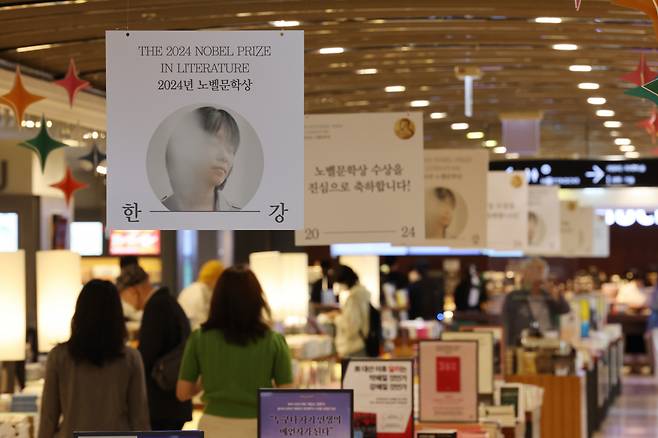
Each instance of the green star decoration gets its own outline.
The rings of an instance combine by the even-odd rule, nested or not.
[[[30,149],[36,153],[40,159],[41,169],[44,173],[47,159],[50,153],[57,149],[64,147],[67,147],[67,145],[53,139],[49,134],[47,128],[47,122],[44,116],[42,114],[40,130],[36,137],[19,144],[19,146]]]
[[[625,94],[650,100],[658,105],[658,78],[652,81],[647,83],[642,86],[633,88],[626,91],[625,90]]]

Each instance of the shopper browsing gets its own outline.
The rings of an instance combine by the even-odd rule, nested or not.
[[[223,264],[217,260],[211,260],[203,264],[199,272],[197,281],[191,284],[181,291],[178,301],[190,321],[193,330],[198,329],[208,318],[212,293],[220,276],[224,270]]]
[[[127,335],[119,295],[115,286],[108,281],[92,280],[84,286],[78,298],[71,324],[71,335],[68,341],[55,347],[48,356],[45,384],[42,398],[39,431],[39,438],[72,437],[74,431],[138,431],[149,430],[149,417],[143,365],[138,352],[125,346]]]
[[[534,258],[525,262],[522,271],[523,289],[512,292],[505,298],[502,314],[507,345],[513,346],[519,344],[524,329],[534,329],[544,333],[558,328],[558,316],[570,312],[570,306],[556,288],[549,293],[544,288],[548,275],[548,265],[543,259]]]
[[[348,266],[340,265],[336,271],[334,281],[334,288],[340,290],[340,313],[335,316],[336,337],[335,341],[337,353],[342,357],[367,357],[366,343],[370,330],[370,293],[364,286],[360,284],[358,275]]]
[[[215,288],[211,302],[209,319],[189,339],[184,353],[177,393],[179,400],[189,400],[203,389],[205,408],[199,427],[210,437],[226,437],[255,438],[257,434],[257,396],[259,388],[290,386],[293,380],[290,351],[283,336],[270,329],[270,310],[260,284],[251,270],[244,266],[230,267],[222,274]]]
[[[150,288],[150,284],[147,282],[148,276],[144,270],[137,264],[128,264],[122,268],[121,272],[116,281],[116,285],[121,299],[121,303],[125,320],[130,323],[139,323],[142,318],[142,311],[144,306],[143,297],[148,295],[152,290],[145,291],[141,289],[145,286]]]

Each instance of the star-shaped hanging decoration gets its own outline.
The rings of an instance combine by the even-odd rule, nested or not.
[[[57,183],[49,185],[51,187],[56,188],[62,191],[64,194],[67,206],[68,206],[73,195],[76,191],[87,188],[88,185],[77,180],[73,177],[71,169],[67,167],[65,176],[62,180]]]
[[[645,84],[644,85],[627,90],[624,94],[636,97],[647,99],[658,105],[658,79],[654,79],[654,80]]]
[[[658,38],[658,0],[613,0],[613,3],[618,5],[624,7],[641,11],[645,14],[652,20],[654,31]]]
[[[98,165],[105,161],[107,157],[106,154],[102,153],[98,147],[97,143],[94,143],[89,153],[83,156],[79,157],[79,160],[89,162],[92,166],[95,171]]]
[[[45,170],[46,162],[50,153],[55,150],[63,147],[67,147],[67,145],[53,139],[49,134],[47,128],[47,122],[43,114],[41,120],[40,130],[36,137],[18,144],[21,146],[27,148],[35,152],[38,156],[40,160],[42,172]]]
[[[640,61],[635,71],[623,75],[620,79],[627,82],[633,83],[639,86],[641,86],[657,78],[658,74],[652,71],[648,66],[646,62],[645,55],[641,53],[640,57]]]
[[[581,7],[582,0],[575,0],[575,7],[576,11],[580,11],[580,7]]]
[[[63,79],[54,81],[55,84],[62,87],[67,91],[69,98],[69,102],[71,107],[73,106],[73,102],[75,97],[79,91],[90,86],[89,82],[85,80],[81,80],[78,75],[74,59],[71,57],[69,64],[68,70],[66,75]]]
[[[0,102],[4,103],[11,107],[15,116],[17,126],[20,127],[26,110],[30,105],[45,98],[31,93],[24,87],[21,73],[19,65],[18,67],[17,65],[15,77],[12,89],[7,93],[1,96],[0,97]]]
[[[652,145],[656,143],[656,138],[658,135],[658,114],[655,105],[650,117],[640,122],[639,126],[645,129],[645,130],[650,136],[652,141]]]

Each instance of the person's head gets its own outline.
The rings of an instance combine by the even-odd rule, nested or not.
[[[148,275],[139,265],[130,265],[122,269],[120,276],[117,278],[116,283],[117,288],[123,298],[133,297],[135,302],[130,303],[141,308],[152,291],[152,286]],[[127,301],[131,301],[129,298]]]
[[[339,265],[335,271],[334,280],[334,284],[338,284],[341,285],[347,289],[351,289],[352,288],[359,283],[359,278],[357,274],[348,266],[344,265]]]
[[[227,111],[212,107],[201,107],[183,116],[174,128],[166,148],[166,164],[169,177],[174,192],[183,191],[187,188],[194,189],[200,185],[209,188],[223,188],[232,170],[236,154],[240,144],[240,131],[236,120]]]
[[[535,243],[537,238],[538,218],[537,214],[529,210],[528,215],[528,242],[531,244]]]
[[[122,308],[117,289],[111,282],[98,280],[90,280],[83,288],[78,297],[74,314],[71,323],[71,335],[67,345],[71,357],[78,363],[85,362],[98,366],[102,366],[123,355],[127,334]]]
[[[428,224],[430,231],[427,235],[436,235],[450,226],[453,220],[455,208],[457,203],[455,194],[448,188],[439,187],[431,189],[427,192],[426,201]]]
[[[522,275],[524,286],[532,291],[538,291],[547,280],[549,272],[549,267],[546,261],[540,258],[530,258],[523,263],[522,270]]]
[[[204,263],[201,267],[199,271],[198,277],[198,281],[206,285],[211,289],[214,289],[217,282],[224,270],[224,265],[220,261],[216,260],[211,260]]]
[[[122,269],[128,266],[133,265],[139,265],[139,261],[137,256],[134,256],[130,255],[128,256],[124,256],[120,257],[119,262],[120,268]]]
[[[320,262],[320,266],[322,270],[323,274],[323,276],[330,276],[332,273],[332,261],[329,259],[324,259]]]
[[[263,337],[270,329],[271,312],[262,288],[254,273],[247,266],[240,265],[227,268],[219,279],[215,287],[211,302],[208,320],[202,326],[203,331],[215,329],[222,331],[227,341],[233,344],[244,345]]]

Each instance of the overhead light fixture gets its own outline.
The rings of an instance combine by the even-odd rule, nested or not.
[[[592,66],[590,65],[571,65],[568,69],[572,72],[591,72],[592,70]]]
[[[635,152],[635,146],[631,144],[627,145],[623,145],[619,147],[619,151],[627,153],[628,152]]]
[[[472,131],[474,132],[468,132],[466,135],[467,139],[480,139],[484,138],[484,132],[476,131]]]
[[[393,86],[389,86],[385,87],[385,91],[389,93],[404,92],[406,89],[406,87],[401,85],[395,85]]]
[[[602,109],[596,111],[596,115],[600,117],[613,117],[615,114],[615,112],[611,110]]]
[[[610,136],[613,137],[618,137],[622,134],[618,131],[610,131]]]
[[[469,128],[469,124],[467,123],[455,123],[451,124],[451,129],[454,130],[466,130]]]
[[[107,167],[102,165],[98,165],[96,169],[96,172],[99,174],[103,175],[107,175]]]
[[[604,127],[609,128],[615,129],[620,128],[623,126],[622,122],[618,121],[605,121],[604,123]]]
[[[559,44],[555,44],[551,47],[555,50],[562,51],[574,51],[579,49],[579,46],[575,44],[565,43],[561,43]]]
[[[63,142],[63,143],[68,145],[69,146],[74,147],[78,147],[80,146],[80,142],[76,140],[72,139],[66,139],[61,141]]]
[[[269,21],[272,26],[284,28],[289,27],[295,27],[300,25],[301,24],[299,21],[293,20],[279,20],[275,21]]]
[[[48,120],[46,124],[47,127],[50,128],[53,126],[53,122],[49,120]]]
[[[520,158],[520,154],[518,153],[508,153],[507,155],[506,153],[506,158],[509,159],[516,159]]]
[[[320,54],[339,54],[344,53],[345,49],[341,47],[329,47],[325,48],[321,48],[319,51]]]
[[[25,123],[25,127],[30,128],[34,128],[35,126],[35,122],[31,120],[27,120]]]
[[[588,90],[596,90],[600,88],[600,85],[597,83],[592,83],[587,82],[583,83],[579,83],[578,86],[579,89]]]
[[[606,98],[600,97],[591,97],[587,99],[587,102],[592,105],[602,105],[606,103],[607,102]]]
[[[414,100],[410,102],[410,106],[416,108],[422,107],[426,107],[430,105],[430,104],[429,100]]]
[[[635,151],[631,152],[627,152],[623,155],[627,158],[630,159],[636,159],[640,157],[640,153]]]
[[[42,44],[40,45],[36,45],[30,46],[20,47],[16,49],[16,52],[21,53],[48,49],[54,46],[51,44]]]
[[[434,112],[430,114],[430,118],[433,119],[443,119],[447,117],[447,113],[443,112]]]
[[[363,68],[365,69],[360,69],[356,71],[357,74],[362,75],[369,75],[376,74],[378,73],[378,69],[374,68]]]
[[[494,147],[498,146],[498,142],[495,140],[487,140],[483,142],[483,145],[486,147]]]
[[[544,24],[558,24],[562,23],[562,19],[558,17],[538,17],[533,20],[537,23]]]
[[[627,138],[616,138],[614,141],[616,145],[620,146],[629,145],[632,143],[631,139]]]
[[[493,152],[496,154],[506,154],[507,152],[507,148],[503,146],[498,146],[493,149]]]

